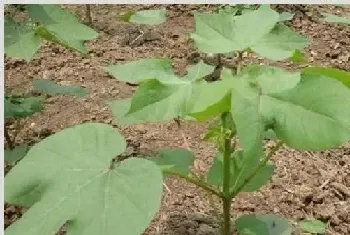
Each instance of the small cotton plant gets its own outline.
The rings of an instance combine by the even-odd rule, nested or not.
[[[222,200],[221,235],[229,235],[234,229],[241,235],[292,235],[294,223],[274,214],[252,214],[239,216],[236,221],[231,221],[231,200],[241,193],[257,191],[271,179],[275,169],[270,159],[281,147],[286,146],[299,150],[322,151],[339,146],[350,140],[350,76],[347,72],[331,68],[317,67],[308,67],[299,71],[290,72],[278,67],[259,65],[242,65],[242,53],[249,52],[275,61],[299,58],[309,41],[294,32],[280,21],[280,15],[267,5],[262,5],[257,9],[237,15],[225,12],[211,13],[195,13],[196,28],[191,37],[201,52],[219,55],[233,52],[237,54],[235,69],[222,68],[219,81],[208,82],[204,79],[216,69],[202,61],[187,68],[187,74],[181,78],[174,74],[170,60],[157,58],[144,59],[123,64],[106,66],[106,70],[118,80],[140,84],[131,98],[107,102],[120,126],[151,122],[176,122],[179,126],[181,119],[201,122],[214,120],[204,138],[216,143],[217,152],[212,165],[205,176],[192,171],[195,154],[186,149],[164,149],[155,156],[121,159],[126,147],[126,141],[117,131],[107,124],[92,123],[79,125],[61,131],[36,144],[5,178],[5,201],[11,204],[20,205],[30,209],[20,218],[6,229],[5,235],[53,235],[65,224],[68,235],[138,235],[143,233],[160,207],[163,190],[163,180],[170,176],[179,177],[204,189]],[[300,229],[312,233],[325,233],[325,227],[320,220],[307,220],[297,224]],[[263,151],[263,141],[266,136],[274,136],[275,144],[270,150]]]

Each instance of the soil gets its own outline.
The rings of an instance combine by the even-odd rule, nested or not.
[[[77,54],[55,44],[45,43],[32,61],[28,63],[20,60],[5,59],[5,78],[6,90],[12,90],[16,92],[31,92],[31,81],[38,77],[44,77],[63,84],[81,85],[89,89],[90,95],[86,98],[79,98],[59,96],[47,98],[44,111],[22,121],[23,128],[18,135],[16,144],[37,142],[49,135],[68,127],[87,122],[98,122],[111,124],[123,133],[129,144],[129,150],[134,153],[150,155],[165,147],[186,147],[175,123],[160,124],[154,123],[129,126],[120,126],[116,125],[106,104],[107,100],[126,98],[131,96],[135,88],[110,77],[101,67],[109,63],[117,64],[144,58],[159,57],[172,59],[175,70],[178,74],[184,74],[186,66],[192,63],[196,50],[194,44],[188,38],[189,33],[194,31],[194,20],[191,12],[195,10],[202,11],[212,10],[216,6],[202,5],[167,5],[168,20],[160,26],[143,28],[147,35],[135,42],[136,35],[140,30],[139,26],[119,22],[119,14],[124,11],[159,7],[151,5],[91,5],[93,27],[100,35],[97,40],[87,43],[89,51],[87,57]],[[350,234],[350,143],[341,147],[324,152],[298,152],[285,147],[279,151],[273,159],[277,167],[276,172],[271,181],[257,192],[250,194],[240,194],[234,201],[232,208],[233,219],[242,214],[253,212],[260,213],[275,213],[293,221],[310,218],[315,218],[327,222],[327,234]],[[164,190],[163,205],[144,235],[211,235],[218,234],[217,211],[220,205],[218,200],[212,200],[208,194],[191,185],[176,178],[169,178],[166,183],[168,189]],[[294,19],[288,24],[295,30],[310,39],[312,43],[306,50],[309,64],[330,66],[350,71],[350,27],[323,23],[318,15],[320,11],[338,14],[350,14],[350,8],[336,8],[331,5],[311,5],[295,8],[291,5],[278,5],[277,9],[296,13]],[[184,122],[183,127],[190,149],[196,153],[196,169],[201,172],[207,171],[215,153],[214,146],[200,140],[208,124],[199,124],[191,122]],[[21,216],[23,209],[6,204],[5,215],[5,227]],[[288,62],[273,62],[257,57],[243,59],[245,64],[256,62],[277,65],[290,69],[296,69],[301,66]],[[78,5],[65,5],[82,19],[85,15],[84,8]],[[272,146],[273,142],[266,142],[266,148]]]

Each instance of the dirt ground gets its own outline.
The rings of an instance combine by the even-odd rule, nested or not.
[[[165,147],[184,147],[184,143],[175,123],[159,124],[154,123],[130,126],[117,126],[113,120],[111,113],[106,104],[107,100],[130,97],[134,88],[112,78],[100,66],[153,57],[172,58],[176,73],[183,74],[187,65],[193,63],[193,55],[196,51],[194,44],[188,40],[188,34],[194,30],[194,21],[191,11],[208,11],[216,7],[205,5],[167,5],[168,17],[166,22],[158,27],[145,27],[152,35],[133,44],[133,35],[137,26],[120,22],[118,15],[124,11],[158,7],[142,5],[92,5],[93,28],[100,34],[99,39],[88,43],[89,54],[85,57],[53,44],[46,43],[31,62],[27,63],[21,60],[7,59],[5,63],[5,88],[20,92],[28,92],[32,89],[31,82],[35,77],[46,77],[62,84],[81,85],[89,89],[90,95],[86,98],[63,97],[62,96],[47,98],[44,111],[23,121],[24,128],[19,134],[16,144],[33,143],[65,128],[86,122],[99,122],[112,124],[124,134],[129,144],[129,150],[134,153],[150,155]],[[264,213],[275,213],[292,220],[316,218],[328,223],[327,234],[350,234],[350,143],[342,147],[319,153],[309,152],[300,152],[285,148],[281,149],[273,159],[278,168],[271,182],[253,194],[241,194],[235,200],[232,206],[233,219],[242,214],[251,212]],[[166,182],[168,190],[165,190],[161,209],[144,235],[211,235],[218,234],[218,226],[215,218],[219,207],[218,201],[212,201],[206,193],[187,183],[173,177]],[[350,8],[336,8],[332,6],[309,5],[303,8],[293,9],[289,6],[278,6],[279,9],[290,10],[298,15],[288,24],[294,29],[313,41],[306,51],[308,56],[309,64],[331,66],[350,71],[350,27],[323,23],[319,17],[319,11],[350,14]],[[212,161],[215,151],[214,146],[201,140],[207,124],[198,124],[186,121],[183,125],[191,150],[196,153],[196,164],[201,172],[205,172]],[[5,227],[11,223],[18,217],[21,210],[6,204],[5,215]],[[279,65],[291,69],[297,69],[298,65],[287,62],[270,63],[262,58],[245,58],[245,64],[254,62]],[[66,6],[81,18],[85,17],[84,7],[76,5]],[[267,143],[267,149],[272,143]]]

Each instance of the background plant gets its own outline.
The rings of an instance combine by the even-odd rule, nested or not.
[[[269,160],[283,144],[301,150],[324,150],[338,145],[349,140],[350,120],[350,96],[346,78],[349,74],[343,71],[325,68],[313,68],[299,72],[291,72],[271,66],[242,66],[242,52],[256,53],[274,60],[283,60],[294,56],[297,50],[301,51],[309,42],[279,22],[279,15],[265,5],[257,10],[238,16],[218,13],[214,14],[196,13],[196,32],[190,35],[201,51],[216,54],[237,51],[238,56],[234,71],[223,68],[220,81],[209,83],[202,79],[213,71],[213,67],[201,62],[188,68],[185,76],[180,78],[172,72],[171,61],[162,59],[146,59],[127,64],[107,67],[107,71],[120,80],[136,82],[140,85],[131,99],[113,101],[109,104],[119,123],[130,124],[134,123],[168,121],[183,119],[203,121],[219,117],[216,123],[209,131],[206,138],[216,143],[218,151],[213,164],[207,175],[201,176],[190,170],[194,160],[194,154],[186,149],[167,149],[148,159],[129,159],[119,162],[120,156],[125,147],[124,139],[109,126],[101,124],[85,124],[67,129],[48,138],[36,145],[6,178],[5,200],[11,203],[31,207],[22,219],[12,225],[6,230],[7,234],[53,234],[68,220],[68,231],[72,234],[114,234],[116,230],[122,234],[139,234],[146,228],[160,204],[162,178],[159,169],[163,170],[164,176],[175,175],[199,186],[222,199],[223,211],[223,234],[230,234],[230,210],[231,199],[241,192],[249,192],[257,190],[269,180],[273,173],[274,166]],[[241,215],[234,224],[240,234],[291,234],[292,230],[290,223],[284,219],[273,215]],[[264,133],[271,130],[279,140],[273,148],[265,153],[262,148]],[[95,199],[92,204],[94,209],[89,211],[86,205],[91,202],[91,195]],[[34,173],[30,169],[32,165],[39,166],[38,171]],[[61,161],[57,165],[57,156]],[[96,219],[96,213],[102,215]]]

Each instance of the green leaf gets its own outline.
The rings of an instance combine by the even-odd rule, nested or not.
[[[150,79],[139,87],[134,94],[132,99],[131,102],[130,108],[127,114],[128,115],[129,115],[138,111],[150,105],[153,105],[160,101],[165,99],[169,97],[174,93],[177,91],[177,87],[166,85],[163,84],[156,79]]]
[[[126,144],[124,138],[109,125],[101,124],[83,124],[62,131],[49,137],[32,147],[25,158],[10,171],[5,180],[5,202],[12,204],[25,206],[30,208],[21,218],[6,229],[6,235],[53,235],[67,222],[67,233],[73,235],[83,234],[88,235],[102,234],[107,235],[113,235],[117,231],[122,234],[138,235],[142,233],[152,220],[160,205],[162,192],[162,175],[158,166],[145,159],[132,158],[116,163],[111,169],[111,161],[125,150]]]
[[[47,4],[28,4],[26,6],[29,16],[33,22],[36,22],[44,24],[54,24],[60,22],[76,22],[79,20],[76,16],[62,8],[57,5]]]
[[[30,29],[26,24],[17,24],[11,19],[5,18],[4,27],[4,46],[5,54],[10,57],[20,58],[29,61],[34,57],[35,53],[39,50],[41,43],[40,37],[35,35],[35,31]]]
[[[217,153],[213,163],[210,168],[207,174],[206,179],[207,183],[211,185],[216,186],[220,188],[222,188],[223,184],[223,156],[221,153]],[[231,172],[230,172],[231,174],[233,173]]]
[[[307,60],[305,54],[303,53],[299,50],[295,50],[293,56],[291,57],[290,58],[291,61],[295,63],[303,63],[307,62]]]
[[[166,80],[169,75],[173,75],[172,63],[171,60],[165,59],[142,59],[139,60],[119,65],[110,65],[104,68],[110,75],[121,81],[127,82],[138,83],[143,80],[151,79],[155,78],[158,79],[162,79]]]
[[[309,41],[303,37],[299,34],[293,31],[286,26],[280,23],[273,28],[269,34],[263,36],[256,44],[251,47],[252,50],[262,56],[272,60],[283,60],[293,56],[296,50],[301,50],[309,45]]]
[[[326,231],[326,224],[319,220],[313,219],[311,220],[307,220],[298,222],[298,226],[305,232],[317,234],[324,234]]]
[[[43,107],[43,98],[39,97],[28,97],[17,96],[13,97],[5,97],[4,114],[5,118],[25,118],[37,112],[41,112],[41,111]]]
[[[350,88],[350,73],[344,70],[340,70],[335,68],[321,67],[307,67],[302,70],[302,73],[306,75],[316,75],[323,76],[335,79],[341,82],[346,86],[349,88]]]
[[[323,20],[326,22],[333,23],[346,24],[350,24],[350,16],[339,16],[327,13],[320,13],[324,16]]]
[[[166,11],[165,7],[160,9],[148,10],[144,10],[133,12],[127,12],[122,14],[121,17],[122,20],[128,22],[139,24],[156,25],[164,23],[166,20]]]
[[[134,81],[142,81],[131,101],[128,100],[112,102],[110,106],[118,121],[122,123],[127,124],[151,121],[156,122],[168,121],[179,117],[184,118],[188,117],[192,113],[194,118],[199,113],[198,118],[204,119],[212,116],[216,111],[224,108],[228,109],[227,103],[214,107],[218,103],[225,97],[226,93],[222,90],[223,86],[221,84],[213,90],[216,85],[212,86],[203,80],[198,80],[199,76],[209,73],[209,67],[200,63],[189,68],[190,73],[183,78],[180,78],[170,73],[159,70],[144,70],[146,71],[158,73],[158,77],[154,79],[142,79],[143,74],[135,73],[134,75],[129,73],[119,72],[121,80],[127,80],[125,74],[135,78]],[[206,92],[206,91],[211,91],[210,98]],[[198,103],[197,98],[203,98]],[[218,96],[214,91],[220,92]],[[230,88],[224,88],[228,91]],[[132,64],[138,63],[134,61]],[[125,110],[128,106],[129,110]],[[156,74],[149,74],[154,76]],[[139,62],[143,63],[144,61]]]
[[[15,165],[15,163],[23,158],[26,154],[29,148],[29,146],[25,144],[24,145],[16,146],[15,148],[11,149],[5,149],[4,152],[4,160],[7,164],[14,165]]]
[[[203,78],[208,75],[214,72],[215,67],[204,63],[202,59],[200,62],[194,65],[189,66],[187,69],[187,74],[184,78],[192,81],[196,81]]]
[[[252,11],[236,17],[230,14],[224,13],[195,13],[196,29],[195,33],[190,34],[192,39],[193,39],[200,50],[205,53],[228,53],[234,51],[240,51],[253,46],[263,37],[268,34],[278,21],[279,15],[268,6],[261,6],[258,10]]]
[[[252,214],[248,215],[243,215],[238,218],[235,222],[235,226],[238,231],[239,235],[292,235],[292,227],[288,221],[284,219],[277,216],[268,214],[264,215],[257,215]]]
[[[275,131],[277,137],[291,147],[301,150],[323,150],[337,146],[349,140],[350,126],[350,93],[348,88],[336,80],[317,75],[303,74],[299,83],[299,77],[298,73],[291,73],[290,75],[282,70],[268,69],[263,66],[255,66],[242,73],[241,78],[232,79],[232,85],[233,89],[232,93],[231,108],[233,116],[237,126],[238,136],[247,155],[252,149],[254,154],[257,158],[256,150],[260,148],[261,136],[265,126]]]
[[[279,21],[281,22],[285,21],[289,21],[292,20],[295,14],[294,14],[287,12],[283,12],[281,13],[280,13],[279,17]]]
[[[230,87],[227,80],[222,81],[218,81],[213,83],[206,83],[196,84],[195,89],[193,89],[191,97],[188,102],[188,115],[192,117],[196,118],[197,121],[205,121],[209,119],[217,116],[224,112],[230,111],[231,100]],[[232,73],[227,69],[223,69],[221,75],[221,79],[225,79],[231,76],[232,78]]]
[[[258,190],[270,180],[273,175],[275,167],[274,165],[270,165],[268,164],[263,167],[258,171],[257,172],[254,177],[252,177],[250,181],[242,188],[241,192],[253,192]]]
[[[295,87],[289,90],[277,93],[262,96],[261,103],[262,107],[262,115],[268,120],[273,123],[273,129],[278,137],[291,147],[300,150],[320,151],[338,146],[350,139],[350,94],[349,89],[339,82],[335,80],[320,76],[307,74],[303,74],[301,82]]]
[[[268,129],[268,130],[264,132],[263,137],[265,139],[272,140],[276,140],[277,138],[276,134],[272,129]]]
[[[60,85],[54,82],[54,81],[42,79],[35,79],[33,82],[34,91],[38,92],[39,93],[43,93],[53,95],[66,95],[82,97],[86,95],[87,93],[83,87],[77,86],[69,85],[71,86],[65,85]]]
[[[146,122],[152,122],[156,121],[159,122],[163,122],[170,121],[174,119],[174,113],[169,110],[169,112],[163,112],[164,107],[156,109],[154,109],[154,106],[148,106],[139,111],[135,112],[131,115],[126,115],[130,109],[132,98],[127,98],[129,99],[125,99],[110,101],[108,103],[116,122],[120,125],[132,125],[141,123]],[[160,102],[160,105],[164,104],[167,100]]]
[[[187,176],[190,172],[190,170],[193,165],[195,158],[195,157],[194,153],[189,151],[185,149],[177,148],[173,149],[165,149],[160,152],[159,152],[157,156],[153,158],[150,158],[150,160],[157,164],[161,169],[165,175],[179,174]]]
[[[87,50],[84,45],[85,41],[97,39],[98,35],[94,30],[87,26],[79,22],[78,18],[77,18],[71,13],[63,9],[56,5],[49,5],[51,4],[43,5],[37,4],[27,5],[27,9],[30,17],[34,22],[40,23],[40,26],[36,30],[36,34],[45,39],[59,44],[64,46],[70,49],[75,50],[86,54]]]
[[[266,184],[267,181],[271,179],[275,168],[273,165],[267,164],[259,170],[255,176],[242,188],[241,192],[252,192],[257,190],[261,187]],[[243,162],[244,164],[244,157],[242,151],[236,151],[231,155],[230,162],[230,175],[231,189],[234,190],[235,183],[240,177],[245,180],[248,176],[247,174],[243,175],[242,167],[244,167]],[[207,177],[207,182],[212,185],[216,186],[222,189],[223,185],[223,157],[221,153],[217,153],[216,158],[215,157],[214,162],[208,172]]]

